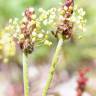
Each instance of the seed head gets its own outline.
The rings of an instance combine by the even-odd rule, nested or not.
[[[23,21],[22,19],[20,30],[21,28],[21,33],[19,33],[23,35],[23,38],[20,38],[19,43],[20,47],[25,53],[26,54],[30,54],[33,50],[34,42],[32,42],[32,38],[31,37],[32,31],[33,33],[36,27],[36,23],[33,17],[32,19],[32,16],[35,15],[35,12],[33,8],[27,8],[24,13]]]
[[[73,22],[70,21],[70,17],[72,16],[73,12],[73,7],[74,3],[73,0],[66,0],[65,4],[62,6],[61,11],[62,12],[65,14],[61,14],[61,17],[64,19],[61,19],[61,21],[59,25],[58,24],[57,29],[55,33],[55,36],[58,37],[58,34],[63,34],[61,35],[65,38],[63,39],[67,39],[71,37],[72,33],[73,26]]]

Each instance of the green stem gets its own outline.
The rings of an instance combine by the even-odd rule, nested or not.
[[[27,61],[28,57],[24,52],[23,55],[23,76],[24,88],[24,96],[29,96],[29,87],[28,74],[28,66]]]
[[[47,81],[44,89],[43,90],[42,96],[47,96],[47,93],[50,86],[51,82],[53,78],[56,67],[57,62],[58,60],[58,56],[63,44],[63,39],[61,35],[57,37],[59,37],[59,39],[58,44],[53,58],[51,66],[49,72],[48,80]]]

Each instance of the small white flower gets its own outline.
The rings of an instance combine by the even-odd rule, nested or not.
[[[45,33],[45,30],[44,29],[40,30],[43,32],[41,33]]]
[[[34,8],[32,6],[31,8],[30,6],[29,11],[34,12]]]
[[[27,22],[27,18],[25,17],[23,17],[22,22]]]
[[[12,35],[14,36],[12,37],[17,38],[17,34],[16,33]]]
[[[81,16],[76,17],[80,20],[82,20],[84,18]]]
[[[64,9],[65,11],[69,9],[68,8],[67,6],[64,6]]]
[[[73,16],[70,18],[72,22],[76,22],[76,17]]]
[[[65,16],[60,15],[59,18],[61,20],[65,20],[64,17]]]
[[[36,14],[34,14],[33,16],[32,14],[32,19],[36,19]]]
[[[50,15],[50,17],[48,18],[53,19],[56,17],[55,14],[54,15]]]
[[[12,19],[9,19],[9,23],[12,23]]]
[[[37,33],[33,31],[32,34],[32,36],[36,36],[37,34]]]
[[[52,24],[53,22],[53,20],[49,20],[48,24]]]
[[[43,21],[43,24],[46,25],[48,24],[48,20],[47,19]]]
[[[39,33],[38,36],[38,38],[43,38],[43,34],[41,33]]]
[[[17,26],[16,33],[19,33],[20,32],[20,28],[18,27]]]
[[[82,16],[86,15],[85,14],[85,10],[84,12],[83,8],[80,8],[78,11],[78,13]]]
[[[52,45],[52,42],[51,42],[47,40],[45,40],[44,44],[49,46]]]

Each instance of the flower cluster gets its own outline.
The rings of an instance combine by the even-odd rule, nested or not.
[[[20,32],[19,44],[21,49],[22,49],[25,54],[28,54],[32,52],[33,51],[33,47],[34,43],[31,38],[32,31],[33,32],[36,28],[36,23],[33,17],[31,16],[35,15],[35,12],[33,8],[29,8],[25,10],[23,19],[22,19],[20,27],[21,31]]]
[[[82,30],[84,32],[86,30],[85,27],[86,23],[86,19],[84,18],[85,16],[85,10],[84,12],[83,8],[77,8],[77,6],[74,7],[74,12],[70,19],[71,19],[72,22],[74,22],[74,27],[76,25],[75,29],[78,30]]]
[[[42,44],[50,46],[53,43],[49,40],[50,34],[52,31],[56,38],[57,36],[58,38],[58,33],[62,34],[64,38],[65,39],[70,38],[73,33],[72,31],[76,31],[78,30],[77,28],[84,31],[84,26],[86,22],[85,18],[84,20],[85,12],[82,8],[78,8],[74,6],[74,1],[72,0],[66,0],[65,4],[63,4],[61,8],[52,8],[48,10],[44,10],[43,8],[39,8],[37,11],[37,12],[32,8],[27,8],[24,13],[23,16],[22,20],[18,20],[17,18],[13,19],[10,19],[8,24],[3,30],[3,32],[1,29],[0,36],[0,53],[2,54],[4,52],[5,55],[1,55],[0,56],[1,57],[6,57],[15,55],[16,48],[14,43],[11,45],[10,41],[11,40],[11,42],[14,42],[13,37],[15,37],[17,41],[18,40],[20,47],[23,51],[24,52],[29,54],[30,53],[33,51],[34,47],[42,45]],[[11,39],[9,40],[5,39],[2,39],[6,37],[4,36],[8,36],[5,38],[9,38]],[[14,55],[11,55],[11,52],[7,50],[11,50],[9,49],[11,48],[12,54]],[[73,24],[74,26],[76,30],[73,30]],[[6,45],[4,42],[8,42],[7,43]],[[7,45],[8,44],[9,45],[8,47]],[[9,47],[10,46],[13,46],[12,47]]]
[[[83,31],[82,32],[86,30],[85,27],[86,23],[85,14],[85,10],[84,12],[83,8],[79,8],[75,5],[74,7],[74,0],[66,0],[65,4],[63,4],[63,5],[60,9],[59,7],[57,11],[58,15],[56,16],[59,16],[55,19],[58,19],[56,22],[57,29],[54,31],[53,30],[53,35],[54,33],[55,37],[58,37],[58,33],[63,34],[61,35],[65,38],[63,39],[67,39],[71,38],[71,36],[75,34],[77,32],[78,34],[79,31]],[[74,34],[73,32],[74,30]]]
[[[41,8],[39,9],[38,16],[35,14],[35,10],[32,8],[27,8],[25,11],[23,16],[24,16],[21,22],[22,22],[20,26],[21,26],[20,28],[21,30],[19,36],[19,42],[20,48],[27,54],[28,52],[28,54],[32,53],[32,52],[34,48],[34,46],[37,46],[43,43],[46,45],[51,45],[52,43],[48,40],[48,36],[49,32],[50,31],[52,27],[51,24],[55,23],[54,22],[53,20],[55,19],[55,15],[54,10],[55,10],[54,8],[50,10],[47,12],[43,9]]]
[[[5,62],[3,63],[7,63],[10,57],[11,57],[15,56],[16,50],[15,42],[14,37],[17,37],[17,35],[20,31],[19,25],[20,27],[18,18],[13,18],[15,19],[9,19],[9,21],[6,26],[6,27],[0,30],[0,59],[1,59]]]
[[[88,79],[85,75],[86,75],[86,73],[90,71],[90,68],[86,68],[84,69],[79,72],[79,76],[77,82],[78,86],[77,87],[77,96],[82,96],[84,91],[85,91],[86,86]]]
[[[0,59],[3,59],[4,63],[7,63],[8,62],[8,58],[13,57],[15,54],[16,50],[15,46],[15,42],[14,42],[12,37],[11,37],[10,33],[7,33],[9,32],[5,29],[3,30],[2,31],[2,35],[0,37]],[[6,31],[8,32],[5,32]]]
[[[60,23],[57,27],[57,29],[55,35],[57,37],[58,37],[58,33],[61,34],[62,34],[62,36],[66,39],[71,37],[72,33],[73,26],[73,22],[71,22],[70,17],[72,16],[73,12],[74,1],[72,0],[66,0],[65,4],[63,5],[60,11],[61,12],[60,19]]]

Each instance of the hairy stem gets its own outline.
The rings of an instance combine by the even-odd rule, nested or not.
[[[59,39],[57,47],[53,57],[52,63],[49,71],[48,79],[46,83],[45,88],[43,90],[42,96],[47,96],[47,93],[50,86],[51,82],[53,78],[56,67],[57,62],[58,60],[58,56],[63,44],[63,39],[61,35],[58,35]]]
[[[24,88],[24,96],[29,96],[29,88],[28,75],[28,66],[27,61],[28,57],[24,52],[23,55],[23,76]]]

